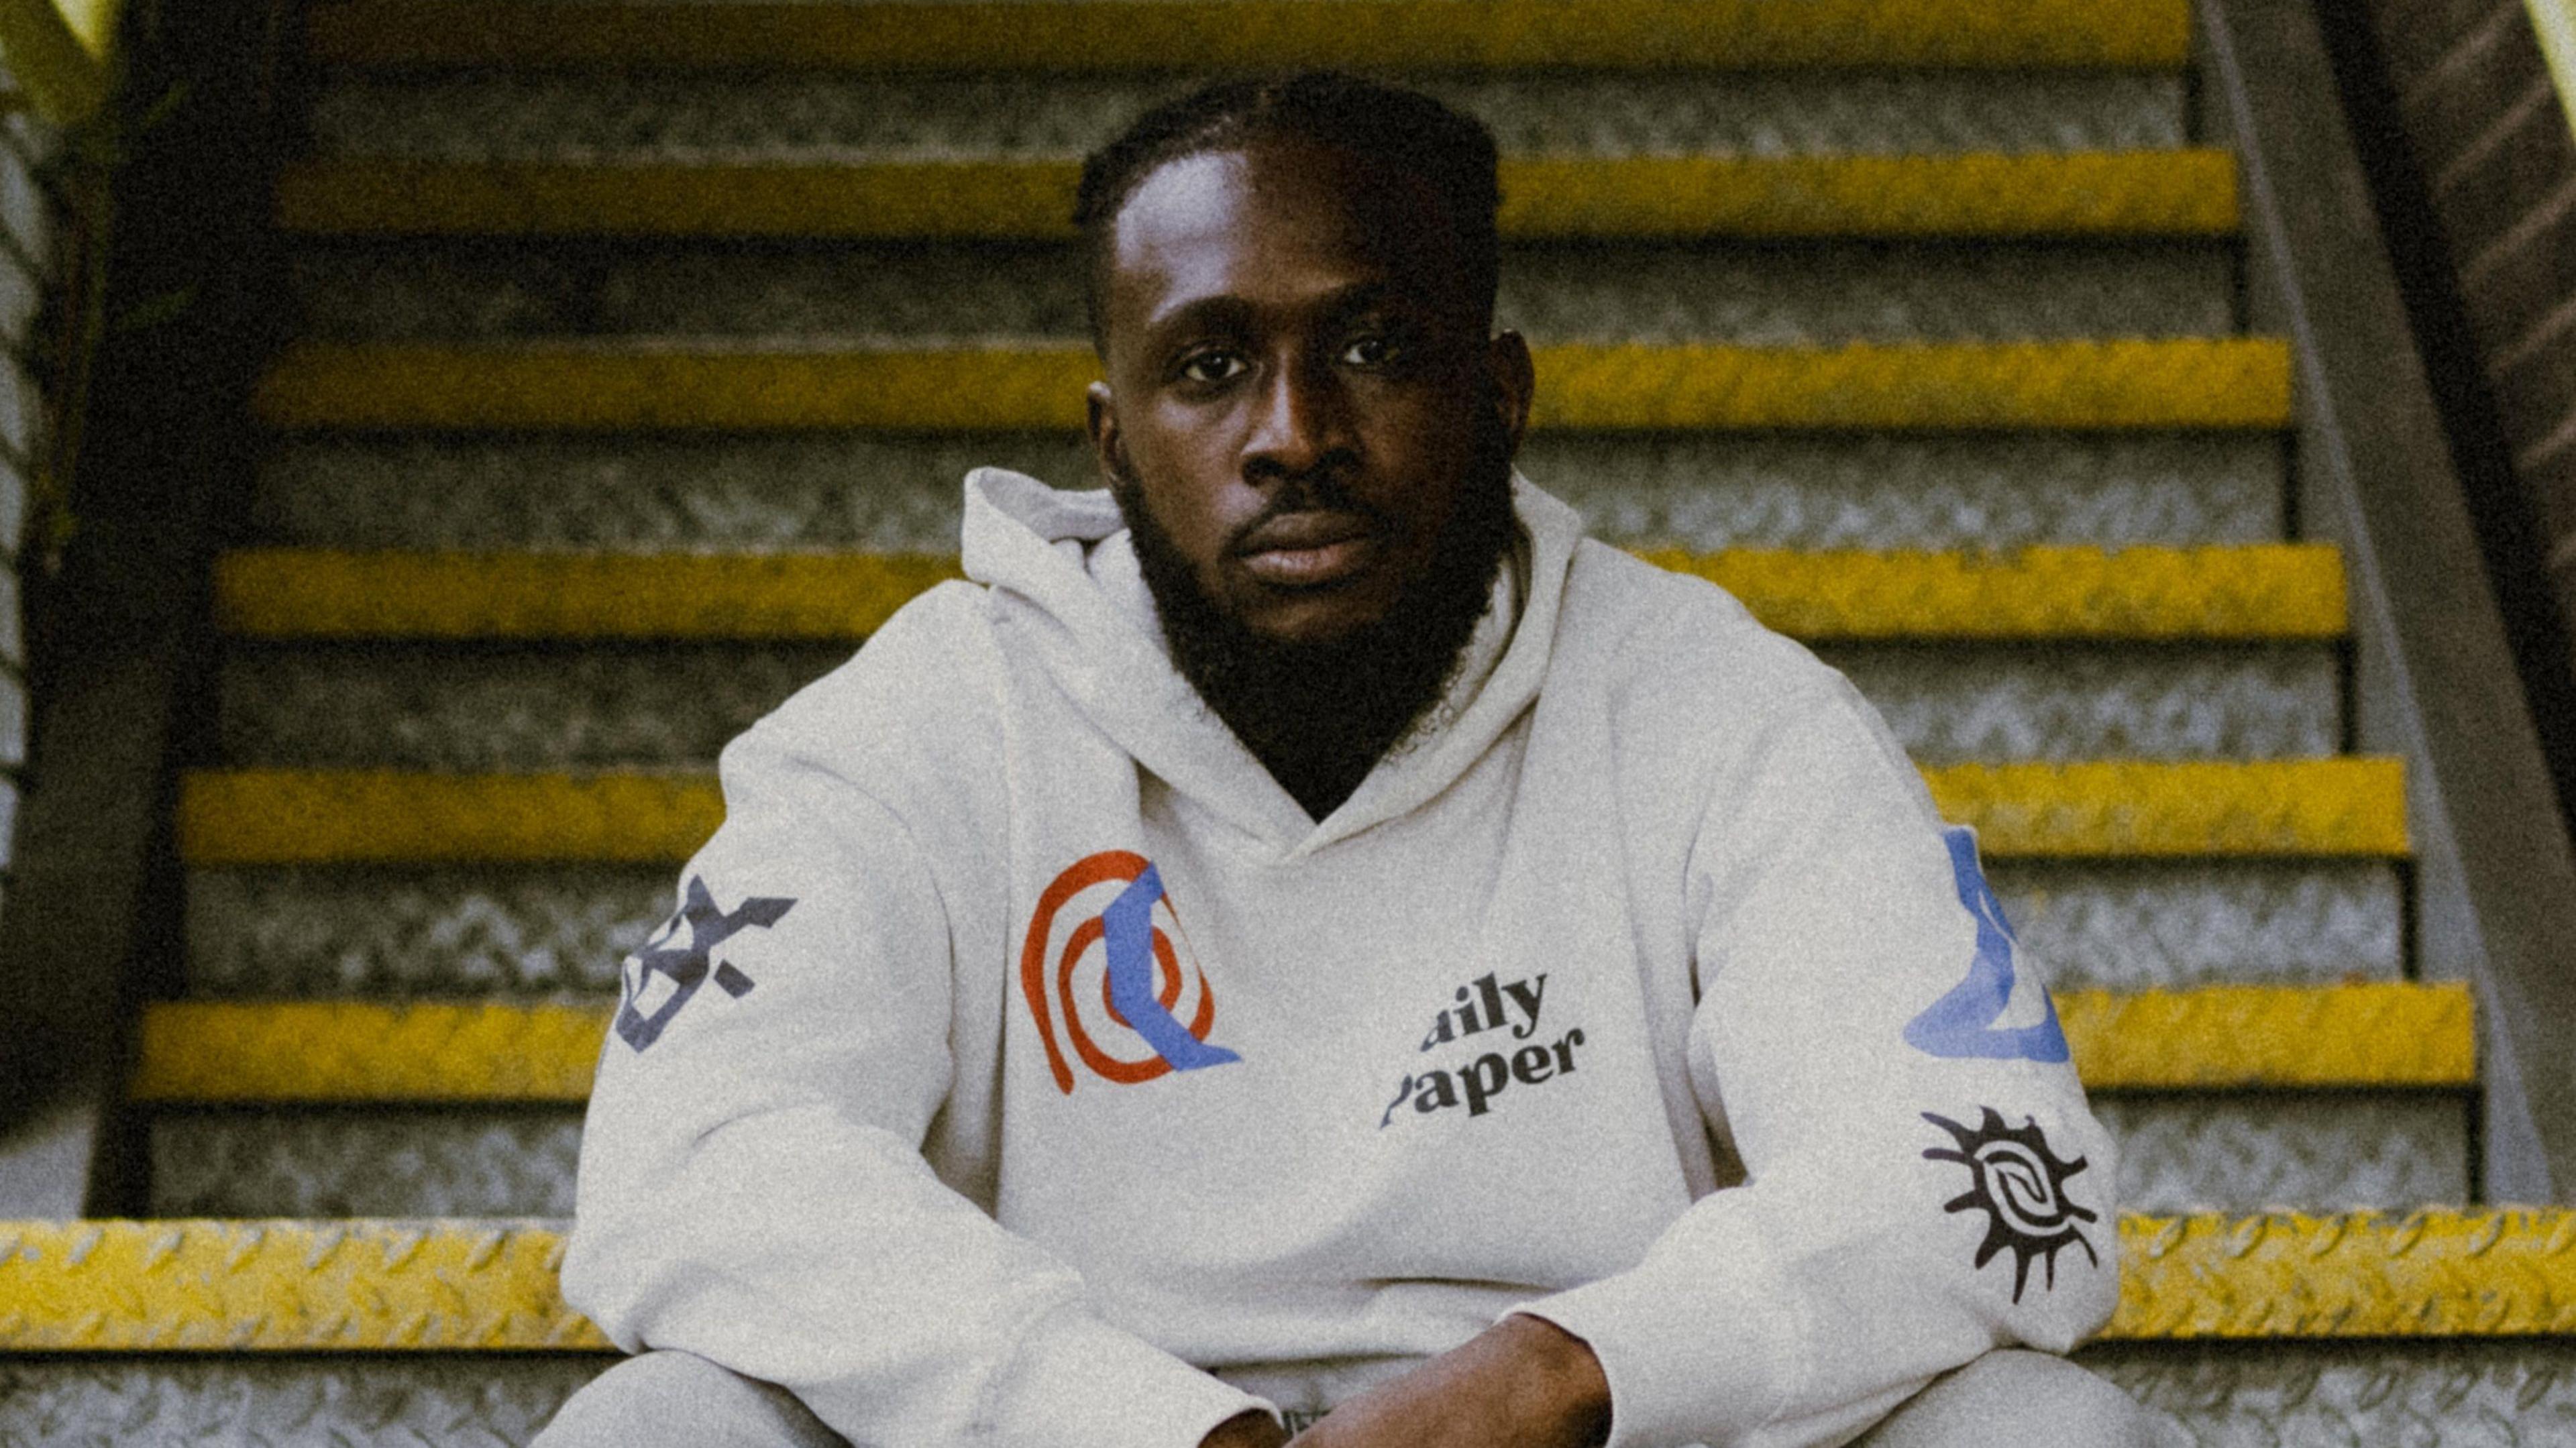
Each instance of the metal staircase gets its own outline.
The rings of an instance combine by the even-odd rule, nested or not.
[[[2346,556],[2303,537],[2290,438],[2302,419],[2293,340],[2254,329],[2238,159],[2202,131],[2188,4],[1936,0],[1084,0],[638,5],[515,0],[320,0],[305,18],[310,143],[277,182],[294,338],[266,367],[253,404],[270,440],[213,595],[223,646],[207,739],[176,792],[186,911],[183,986],[143,1008],[128,1096],[148,1138],[148,1188],[93,1220],[0,1226],[0,1442],[522,1442],[604,1359],[551,1287],[586,1091],[622,957],[669,913],[673,869],[719,818],[713,752],[953,564],[961,474],[986,461],[1091,486],[1074,427],[1091,369],[1068,233],[1073,158],[1198,67],[1331,63],[1409,76],[1489,120],[1507,150],[1503,318],[1537,348],[1539,415],[1521,467],[1614,542],[1717,580],[1854,677],[1925,769],[1945,814],[1977,826],[2025,951],[2047,965],[2096,1106],[2122,1142],[2128,1297],[2096,1362],[2211,1444],[2576,1442],[2576,1222],[2559,1213],[2481,1211],[2477,998],[2461,980],[2421,978],[2412,933],[2408,759],[2358,751]]]

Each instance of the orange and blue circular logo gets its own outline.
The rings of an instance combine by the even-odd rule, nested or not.
[[[1075,1087],[1073,1059],[1107,1082],[1128,1085],[1238,1060],[1236,1052],[1206,1043],[1215,1013],[1214,997],[1152,863],[1134,852],[1108,851],[1087,856],[1062,872],[1041,895],[1031,918],[1021,957],[1021,984],[1058,1087],[1069,1095]]]

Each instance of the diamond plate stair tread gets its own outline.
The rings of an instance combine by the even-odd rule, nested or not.
[[[1509,0],[1505,3],[1206,3],[1108,9],[1080,4],[794,4],[534,6],[508,1],[435,6],[376,1],[317,5],[306,19],[309,53],[324,63],[413,66],[466,64],[880,70],[1162,72],[1177,55],[1203,66],[1499,69],[1536,63],[1561,67],[1957,66],[2011,68],[2059,65],[2179,68],[2188,55],[2188,8],[2172,0],[2103,9],[2080,0],[2001,5],[1989,0],[1836,0],[1790,5],[1737,0]]]
[[[2083,1349],[2077,1358],[2189,1430],[2195,1448],[2527,1448],[2565,1448],[2576,1441],[2576,1344],[2542,1341],[2273,1346],[2114,1344]]]
[[[468,161],[343,155],[291,165],[277,179],[274,219],[288,233],[354,236],[573,236],[886,239],[1071,237],[1077,169],[1073,161],[840,157]],[[1508,238],[1769,238],[2224,237],[2240,226],[2233,158],[2221,150],[1970,152],[1935,155],[1552,155],[1506,158],[1500,169],[1499,231]]]
[[[222,633],[253,639],[364,640],[405,638],[454,640],[854,639],[873,631],[921,591],[961,575],[955,555],[789,552],[395,554],[253,549],[225,553],[214,566],[214,619]],[[2191,549],[2037,547],[2008,551],[1868,553],[1745,549],[1712,554],[1650,549],[1645,561],[1719,584],[1766,626],[1806,641],[2011,640],[2325,641],[2340,638],[2348,623],[2341,555],[2330,545],[2275,544]]]
[[[369,766],[451,772],[703,765],[733,736],[851,653],[847,644],[726,644],[434,646],[393,651],[365,645],[236,647],[218,669],[218,761],[229,766],[336,768]],[[2127,758],[2198,759],[2313,757],[2334,753],[2340,739],[2340,667],[2331,645],[2200,648],[1827,646],[1822,657],[1852,677],[1911,756],[1930,765],[1974,760]]]
[[[603,1354],[447,1357],[277,1357],[253,1359],[28,1359],[0,1362],[0,1441],[58,1448],[122,1448],[139,1443],[253,1443],[268,1448],[416,1448],[425,1443],[474,1448],[525,1445],[570,1395],[614,1360]],[[2554,1340],[2378,1344],[2109,1344],[2082,1350],[2078,1359],[2189,1429],[2197,1448],[2308,1448],[2312,1445],[2401,1445],[2405,1448],[2564,1448],[2576,1439],[2576,1346]]]
[[[281,441],[260,469],[248,519],[251,538],[274,545],[388,549],[844,547],[935,553],[957,546],[964,473],[990,463],[1077,487],[1095,480],[1088,448],[1073,434],[982,434],[959,437],[829,433],[787,436],[577,438],[313,437]],[[2106,546],[2273,542],[2282,535],[2282,457],[2276,438],[2238,434],[2040,435],[1964,438],[1558,434],[1529,437],[1519,459],[1523,472],[1585,513],[1595,535],[1617,544],[1714,550],[1731,546],[1873,549],[2084,543]]]
[[[507,340],[571,335],[773,338],[836,336],[901,342],[1087,336],[1078,258],[1070,248],[1010,246],[777,246],[417,243],[303,247],[289,259],[289,285],[298,336],[339,341]],[[1657,243],[1507,249],[1496,320],[1539,341],[1732,341],[1776,345],[1829,341],[2231,334],[2236,329],[2234,260],[2226,247],[2191,245],[1684,247]]]
[[[2081,862],[1999,863],[1990,872],[2024,956],[2038,964],[2054,989],[2177,989],[2232,981],[2318,984],[2343,979],[2394,979],[2400,975],[2404,934],[2403,885],[2395,867],[2365,862],[2244,862],[2226,864]]]
[[[2123,1210],[2161,1214],[2203,1211],[2251,1212],[2272,1209],[2401,1211],[2422,1203],[2464,1200],[2471,1194],[2470,1104],[2464,1093],[2282,1092],[2254,1098],[2194,1093],[2094,1094],[2090,1104],[2120,1146],[2118,1197]]]
[[[285,1217],[389,1216],[558,1216],[571,1214],[582,1117],[574,1107],[465,1108],[155,1112],[149,1128],[150,1209],[156,1216]],[[2120,1145],[2119,1201],[2132,1211],[2393,1210],[2464,1196],[2468,1181],[2468,1106],[2457,1093],[2292,1093],[2261,1100],[2222,1096],[2096,1095],[2094,1108]]]
[[[583,1118],[579,1108],[555,1107],[519,1109],[209,1112],[156,1112],[149,1127],[150,1213],[162,1217],[570,1217]]]
[[[324,73],[310,116],[312,140],[322,155],[468,160],[839,160],[851,157],[950,159],[1078,156],[1103,143],[1151,104],[1189,89],[1195,77],[970,76],[922,79],[785,72],[708,76],[609,71],[395,75],[342,69]],[[2173,73],[2036,72],[1747,75],[1527,73],[1482,77],[1419,77],[1420,87],[1486,121],[1506,154],[1804,154],[2133,150],[2180,147],[2187,142],[2185,83]]]
[[[330,429],[504,431],[1004,430],[1078,427],[1099,363],[1088,347],[1041,344],[895,349],[835,344],[777,346],[719,342],[594,343],[577,340],[503,344],[292,343],[276,353],[253,388],[252,411],[263,424],[287,431]],[[1533,349],[1538,381],[1530,425],[1541,430],[2276,430],[2291,421],[2290,354],[2280,339],[2246,337],[1923,343],[1851,343],[1814,347],[1555,343]]]
[[[511,868],[260,868],[191,871],[186,882],[185,989],[200,998],[289,997],[401,999],[469,994],[614,993],[617,962],[646,939],[673,909],[673,880],[667,867],[558,866]],[[2147,989],[2240,981],[2322,983],[2351,976],[2393,980],[2399,973],[2402,921],[2397,873],[2385,863],[2252,862],[2134,865],[1997,862],[1990,872],[2024,950],[2059,988]]]
[[[701,845],[722,818],[722,800],[712,776],[680,772],[600,771],[571,775],[442,775],[385,771],[197,770],[181,779],[176,827],[182,858],[191,865],[462,863],[678,863]],[[2400,858],[2408,852],[2403,761],[2379,756],[2277,761],[1955,765],[1926,770],[1926,784],[1943,817],[1976,827],[1987,858]]]
[[[236,1352],[534,1350],[603,1346],[605,1340],[560,1301],[555,1280],[563,1244],[560,1221],[435,1219],[19,1222],[0,1224],[0,1346],[20,1352],[219,1350]],[[2107,1339],[2474,1338],[2529,1334],[2576,1335],[2576,1216],[2561,1210],[2422,1211],[2400,1216],[2121,1217],[2121,1304],[2104,1334]]]
[[[660,866],[551,866],[531,869],[251,869],[190,872],[186,887],[186,989],[196,997],[329,996],[394,999],[472,993],[615,992],[618,961],[646,940],[673,910],[672,872]]]
[[[359,1001],[153,1002],[142,1009],[129,1098],[155,1104],[422,1104],[575,1102],[588,1097],[613,1008],[606,1002],[485,1000],[383,1004]],[[2293,1088],[2466,1088],[2476,1083],[2473,1000],[2466,985],[2377,982],[2315,987],[2217,986],[2179,993],[2060,992],[2058,1006],[2082,1081],[2092,1090],[2259,1090]]]
[[[574,1392],[614,1360],[601,1353],[470,1357],[331,1357],[0,1360],[0,1443],[31,1448],[169,1448],[173,1445],[239,1445],[243,1448],[512,1448],[527,1444]]]

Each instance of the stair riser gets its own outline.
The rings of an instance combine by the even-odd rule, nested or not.
[[[380,767],[461,772],[707,764],[728,739],[849,655],[850,644],[605,646],[238,648],[220,675],[220,739],[224,764],[306,767]],[[1827,647],[1822,656],[1851,675],[1917,762],[1932,765],[1965,761],[2317,757],[2340,744],[2338,657],[2330,646],[2159,647]]]
[[[832,159],[854,153],[931,158],[1079,155],[1105,142],[1152,103],[1188,89],[1189,79],[959,77],[915,80],[808,74],[693,76],[610,71],[589,73],[331,74],[323,78],[310,124],[323,153],[461,159],[543,158]],[[1506,152],[1604,154],[1711,151],[1753,154],[2112,150],[2180,147],[2187,137],[2185,83],[2176,74],[2090,73],[1716,75],[1683,73],[1625,75],[1529,74],[1478,79],[1424,78],[1419,85],[1486,121]]]
[[[943,553],[957,549],[964,474],[977,465],[1009,466],[1069,487],[1098,485],[1088,447],[1071,435],[1011,433],[957,436],[860,435],[576,438],[313,438],[279,442],[260,470],[245,542],[398,549],[604,548],[846,548]],[[1518,459],[1527,477],[1578,507],[1606,542],[1713,550],[1736,546],[1848,549],[2002,547],[2049,542],[2121,545],[2262,542],[2283,537],[2282,445],[2264,435],[2027,436],[1925,438],[1533,434]]]
[[[161,1216],[570,1216],[580,1131],[577,1107],[519,1108],[167,1111],[151,1126],[152,1213]],[[2468,1104],[2459,1092],[2096,1095],[2094,1104],[2121,1149],[2120,1208],[2135,1212],[2402,1209],[2420,1202],[2463,1200],[2469,1193]]]
[[[295,1356],[227,1361],[180,1357],[126,1359],[26,1358],[0,1364],[0,1440],[58,1445],[120,1444],[146,1441],[255,1442],[270,1448],[415,1448],[422,1443],[525,1444],[571,1394],[614,1360],[596,1354],[419,1357]],[[2499,1444],[2556,1444],[2576,1433],[2576,1347],[2563,1341],[2406,1344],[2125,1345],[2086,1349],[2079,1359],[2212,1445],[2404,1444],[2408,1448],[2490,1448]]]
[[[306,248],[290,267],[299,336],[349,341],[498,340],[572,335],[774,339],[833,337],[912,343],[973,338],[1085,338],[1080,259],[1070,246],[637,246],[413,243]],[[2233,250],[2220,244],[1722,247],[1645,244],[1514,248],[1506,253],[1496,321],[1539,341],[1736,341],[1776,345],[1874,340],[2223,335],[2237,330]]]
[[[375,998],[613,993],[618,961],[652,934],[674,907],[674,871],[649,866],[451,869],[237,869],[192,871],[187,890],[187,995],[208,998],[317,997]],[[2393,979],[2400,975],[2403,933],[2398,872],[2382,863],[2237,863],[2173,865],[1997,864],[1990,871],[2027,957],[2048,971],[2053,985],[2131,990],[2236,981],[2320,983],[2350,977]]]

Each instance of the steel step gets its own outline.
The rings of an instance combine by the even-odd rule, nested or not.
[[[711,776],[681,772],[600,771],[581,774],[444,776],[373,770],[243,770],[196,770],[183,778],[176,818],[182,858],[193,866],[401,863],[678,863],[695,850],[722,818],[722,798]],[[2294,761],[1957,765],[1925,771],[1934,803],[1946,819],[1975,826],[1987,858],[2401,858],[2408,852],[2402,761],[2391,758],[2342,757]]]
[[[199,999],[298,997],[400,1000],[479,994],[614,993],[618,961],[646,940],[675,908],[672,872],[664,864],[530,866],[340,866],[196,868],[186,874],[184,992]],[[2346,979],[2397,979],[2406,934],[2397,866],[2387,861],[1992,861],[1990,874],[2026,955],[2059,988],[2180,988],[2233,981],[2320,984]]]
[[[462,1107],[437,1108],[161,1109],[148,1122],[151,1212],[165,1216],[570,1215],[582,1122],[576,1107]],[[2121,1149],[2116,1196],[2125,1209],[2148,1212],[2404,1210],[2426,1202],[2465,1200],[2472,1192],[2472,1103],[2463,1091],[2329,1091],[2097,1094],[2091,1104]]]
[[[129,1100],[153,1105],[567,1103],[587,1101],[613,1003],[484,1001],[389,1005],[358,1001],[158,1002],[144,1008]],[[2316,987],[2218,986],[2175,992],[2060,991],[2056,1003],[2078,1068],[2089,1091],[2466,1088],[2476,1083],[2473,999],[2466,985],[2378,982]]]
[[[560,342],[512,345],[290,344],[257,382],[252,405],[260,421],[281,430],[720,431],[853,428],[996,431],[1078,427],[1097,364],[1089,349],[1040,345],[902,350],[815,345],[591,344]],[[2290,422],[2289,349],[2272,339],[2129,339],[2006,343],[1849,344],[1822,348],[1560,344],[1538,348],[1533,427],[1580,430],[2218,430],[2279,429]]]
[[[1068,161],[1104,143],[1150,105],[1189,90],[1200,77],[958,74],[923,78],[781,71],[692,74],[633,70],[400,72],[326,68],[317,75],[307,125],[314,158],[599,164],[604,161],[845,165],[853,161]],[[1416,75],[1402,78],[1487,124],[1505,155],[1567,158],[2081,153],[2179,150],[2189,143],[2187,84],[2180,73],[2119,70],[1744,72],[1668,70],[1615,74],[1549,69],[1494,75]],[[280,199],[296,194],[291,173]]]
[[[484,1447],[526,1444],[571,1394],[614,1360],[596,1353],[479,1355],[53,1356],[0,1360],[0,1439],[59,1448],[118,1448],[139,1442],[256,1443],[271,1448],[416,1448],[423,1443]],[[2190,1429],[2201,1443],[2225,1445],[2403,1444],[2410,1448],[2491,1448],[2500,1443],[2553,1444],[2576,1422],[2576,1349],[2561,1339],[2465,1338],[2438,1341],[2107,1344],[2082,1350],[2077,1358]]]
[[[460,140],[456,155],[345,153],[289,166],[276,183],[276,221],[283,231],[324,235],[569,235],[836,238],[1058,238],[1070,236],[1078,170],[1070,160],[946,156],[903,145],[903,160],[866,155],[866,140],[797,146],[768,137],[768,154],[696,156],[691,139],[669,140],[640,160],[585,156],[579,139],[529,155],[482,156]],[[2233,158],[2213,150],[2078,150],[2044,155],[1981,149],[1953,155],[1614,155],[1577,159],[1554,154],[1510,159],[1501,168],[1500,232],[1511,238],[2195,237],[2232,235],[2239,222]],[[1592,141],[1615,151],[1668,149],[1654,136],[1618,132]],[[1545,128],[1524,143],[1553,154],[1567,147]],[[919,96],[869,97],[874,105],[919,105]]]
[[[163,1351],[192,1348],[266,1354],[324,1350],[409,1353],[604,1348],[599,1332],[562,1303],[556,1285],[563,1225],[527,1219],[145,1220],[4,1223],[0,1236],[0,1346],[17,1353]],[[2425,1210],[2404,1215],[2122,1217],[2122,1301],[2102,1341],[2452,1339],[2576,1331],[2576,1226],[2564,1210]]]
[[[1812,66],[2010,68],[2074,67],[2179,68],[2188,56],[2189,8],[2178,0],[2152,0],[2107,11],[2085,0],[1910,0],[1810,0],[1793,6],[1756,0],[1370,0],[1321,6],[1294,0],[1210,0],[1142,5],[1063,3],[719,3],[674,8],[618,4],[548,5],[512,0],[324,0],[305,16],[309,52],[323,63],[404,67],[597,65],[701,69],[1160,72],[1182,55],[1194,64],[1498,70],[1526,67],[1638,69]]]
[[[320,550],[238,550],[218,560],[214,579],[216,624],[229,635],[267,639],[626,640],[661,639],[859,639],[923,589],[960,574],[954,556],[856,553],[350,553]],[[2332,546],[2277,544],[2189,549],[2036,547],[2005,553],[1872,553],[1753,550],[1706,554],[1654,549],[1646,561],[1724,586],[1767,626],[1808,641],[1931,640],[2323,641],[2340,637],[2348,623],[2341,558]]]
[[[940,553],[958,546],[963,476],[979,464],[1011,467],[1065,486],[1099,486],[1087,446],[1071,433],[889,434],[845,431],[758,435],[305,435],[277,440],[263,460],[245,522],[250,542],[363,550],[513,550],[840,549]],[[2252,432],[1939,436],[1534,433],[1519,456],[1525,474],[1584,513],[1595,535],[1626,547],[1859,549],[2229,544],[2274,541],[2284,536],[2283,442]]]
[[[844,341],[853,345],[918,346],[988,339],[1087,341],[1080,254],[1071,245],[684,242],[477,239],[300,244],[287,263],[288,327],[304,341],[402,342],[636,338]],[[1767,345],[2143,336],[2223,336],[2240,330],[2236,256],[2225,243],[2129,243],[1765,245],[1631,242],[1509,246],[1503,254],[1495,321],[1540,342],[1732,342]]]
[[[731,737],[850,656],[848,643],[629,642],[580,644],[459,642],[390,649],[374,641],[313,644],[238,644],[227,651],[216,678],[216,762],[226,766],[397,769],[465,773],[705,765]],[[2269,759],[2332,755],[2343,741],[2341,653],[2332,643],[2133,646],[2125,644],[1823,645],[1820,656],[1852,678],[1911,756],[1923,764],[2088,759]]]

